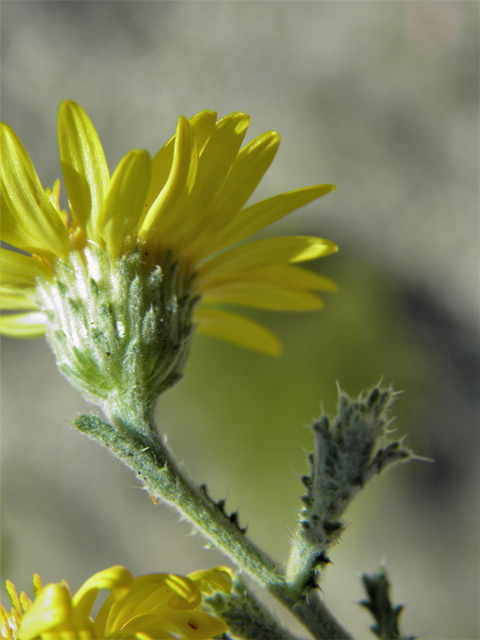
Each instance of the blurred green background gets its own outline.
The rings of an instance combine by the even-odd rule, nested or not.
[[[241,109],[251,115],[250,139],[271,128],[283,134],[279,155],[254,196],[256,200],[287,190],[318,183],[336,183],[338,190],[269,228],[268,234],[313,234],[337,241],[342,251],[311,266],[339,283],[340,293],[326,296],[323,311],[305,314],[246,313],[277,332],[285,346],[283,356],[273,359],[201,336],[196,338],[184,381],[160,400],[157,411],[159,425],[190,472],[239,513],[252,538],[279,560],[285,559],[302,489],[297,475],[306,472],[305,453],[312,446],[308,427],[324,407],[328,414],[336,408],[336,382],[353,395],[383,379],[405,393],[396,402],[397,427],[418,454],[436,459],[434,463],[416,461],[393,470],[364,490],[347,513],[348,528],[321,585],[328,605],[357,638],[370,638],[368,613],[355,604],[363,597],[358,575],[385,560],[393,581],[393,601],[405,603],[404,632],[436,640],[478,638],[479,561],[478,554],[478,172],[478,2],[118,2],[1,2],[1,117],[16,130],[30,154],[45,187],[60,175],[56,136],[56,114],[60,100],[75,99],[86,109],[100,134],[111,169],[129,148],[146,148],[153,154],[172,135],[178,115],[214,108],[222,115]],[[187,572],[224,562],[167,509],[153,504],[128,470],[68,426],[77,413],[92,410],[58,373],[46,342],[2,340],[2,577],[28,589],[35,570],[48,582],[65,578],[74,590],[94,572],[113,564],[124,564],[135,574],[157,571]]]

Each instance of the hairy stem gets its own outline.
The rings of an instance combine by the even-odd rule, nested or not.
[[[238,566],[267,589],[319,640],[349,640],[351,637],[336,620],[315,594],[311,593],[307,596],[292,589],[285,581],[284,573],[272,559],[249,539],[234,520],[198,486],[177,463],[163,440],[159,436],[153,421],[149,416],[128,414],[110,407],[108,414],[114,426],[96,417],[81,415],[74,422],[74,426],[84,434],[97,441],[110,450],[112,454],[133,470],[153,497],[157,497],[171,505],[187,518],[197,531],[201,532],[218,549],[225,553]]]

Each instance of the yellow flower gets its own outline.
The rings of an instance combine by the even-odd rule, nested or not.
[[[181,639],[206,640],[227,631],[227,626],[224,621],[200,610],[203,595],[209,595],[215,591],[231,592],[232,572],[226,566],[197,572],[185,577],[173,574],[152,574],[133,578],[124,567],[115,566],[98,573],[89,578],[73,597],[66,582],[50,584],[43,587],[38,575],[33,576],[35,599],[32,603],[23,591],[19,597],[12,583],[7,580],[7,590],[11,598],[13,606],[10,614],[0,603],[0,632],[5,640],[52,640],[128,639],[151,640],[173,638]],[[100,609],[94,619],[90,612],[100,589],[106,589],[112,592]]]
[[[110,176],[99,137],[85,112],[75,102],[63,102],[59,114],[59,139],[60,156],[70,212],[60,209],[58,180],[51,189],[44,190],[28,155],[14,131],[1,122],[1,240],[25,253],[0,248],[0,308],[10,311],[0,317],[0,333],[16,337],[35,337],[45,333],[55,352],[60,370],[92,401],[103,405],[114,389],[130,394],[132,378],[137,381],[135,393],[150,400],[181,377],[194,330],[272,355],[280,353],[280,342],[270,331],[251,320],[218,307],[224,303],[275,310],[304,311],[319,308],[323,303],[314,291],[336,291],[334,282],[296,265],[337,251],[335,243],[311,236],[279,237],[241,244],[246,238],[296,209],[335,189],[333,185],[320,185],[289,192],[244,207],[273,160],[281,138],[276,132],[264,133],[241,149],[249,120],[245,113],[232,113],[217,122],[214,112],[204,111],[189,119],[180,116],[175,134],[151,160],[146,150],[130,150]]]
[[[279,146],[280,136],[275,132],[267,132],[240,149],[250,119],[244,113],[233,113],[216,122],[216,113],[204,111],[189,119],[180,116],[176,133],[151,161],[146,151],[132,150],[121,161],[111,177],[97,133],[84,111],[72,101],[61,104],[59,116],[59,137],[61,164],[70,205],[71,221],[59,205],[59,183],[50,191],[43,190],[32,163],[16,134],[2,122],[1,137],[2,240],[33,255],[29,257],[1,249],[2,280],[0,293],[2,308],[31,312],[1,317],[0,332],[17,337],[40,336],[45,330],[46,318],[34,292],[37,276],[54,276],[57,260],[69,261],[69,253],[95,243],[113,259],[129,250],[138,240],[148,264],[164,264],[167,253],[171,262],[178,261],[185,282],[195,275],[191,292],[207,303],[229,303],[276,310],[310,310],[321,306],[321,301],[312,291],[322,290],[333,291],[336,287],[332,281],[292,265],[337,251],[333,242],[311,237],[287,237],[264,240],[223,251],[294,210],[333,190],[333,185],[321,185],[281,194],[247,207],[243,208],[271,163]],[[277,339],[263,327],[231,312],[202,306],[194,313],[198,331],[274,355],[280,348]]]

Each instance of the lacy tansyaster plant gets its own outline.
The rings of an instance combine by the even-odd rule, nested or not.
[[[226,514],[222,500],[215,503],[204,485],[198,486],[178,464],[155,426],[153,412],[157,396],[181,379],[195,330],[271,355],[280,353],[280,342],[267,328],[221,307],[225,303],[282,311],[308,311],[323,305],[316,291],[336,291],[336,283],[297,264],[334,253],[338,247],[329,240],[307,236],[279,237],[243,243],[248,237],[298,208],[334,190],[334,185],[320,185],[288,192],[245,206],[276,154],[281,137],[275,132],[266,132],[242,148],[249,119],[244,113],[233,113],[217,121],[215,112],[204,111],[191,118],[179,117],[176,133],[152,159],[146,150],[131,150],[110,175],[99,137],[85,112],[74,102],[64,102],[59,113],[59,147],[69,211],[61,209],[59,181],[44,191],[30,158],[12,128],[1,123],[1,240],[18,250],[0,249],[0,305],[8,312],[0,317],[0,334],[27,339],[45,334],[54,351],[60,371],[91,401],[102,408],[108,423],[97,416],[81,416],[73,422],[77,429],[100,443],[136,472],[151,496],[171,504],[232,561],[276,596],[317,639],[350,638],[315,593],[330,545],[336,543],[344,527],[340,516],[361,485],[388,465],[410,457],[401,442],[385,443],[392,390],[376,388],[367,397],[352,400],[342,393],[337,417],[331,422],[325,417],[314,425],[315,451],[309,458],[311,474],[302,478],[308,491],[285,569],[254,544],[238,524],[237,514]],[[236,636],[247,638],[291,638],[237,576],[232,593],[212,593],[202,606],[221,616]],[[96,592],[86,588],[85,617],[77,617],[77,595],[66,603],[64,622],[78,637],[110,637],[163,638],[178,636],[160,620],[150,619],[156,633],[132,626],[128,632],[115,627],[98,629],[88,616]],[[52,630],[41,625],[45,589],[23,615],[19,640],[48,637]],[[214,627],[203,631],[179,637],[210,638]],[[375,602],[375,614],[384,614]]]

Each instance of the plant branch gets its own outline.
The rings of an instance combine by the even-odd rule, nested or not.
[[[176,463],[168,450],[160,440],[151,423],[150,428],[151,436],[147,436],[140,432],[124,426],[120,429],[114,427],[97,417],[82,415],[74,421],[75,427],[110,450],[112,454],[133,470],[145,486],[151,496],[161,499],[177,509],[198,531],[202,533],[217,547],[264,586],[273,581],[281,579],[281,573],[273,560],[251,542],[234,522],[207,496],[206,492],[196,485]]]
[[[114,427],[95,416],[81,415],[74,422],[74,426],[80,431],[109,449],[112,454],[133,470],[151,495],[159,498],[175,508],[217,548],[225,553],[238,566],[267,589],[319,640],[349,640],[351,637],[336,620],[315,594],[311,593],[306,595],[294,589],[286,583],[283,572],[273,560],[247,537],[234,518],[228,516],[219,505],[210,498],[204,489],[197,486],[177,464],[164,442],[160,438],[152,420],[139,417],[127,416],[112,412]]]

